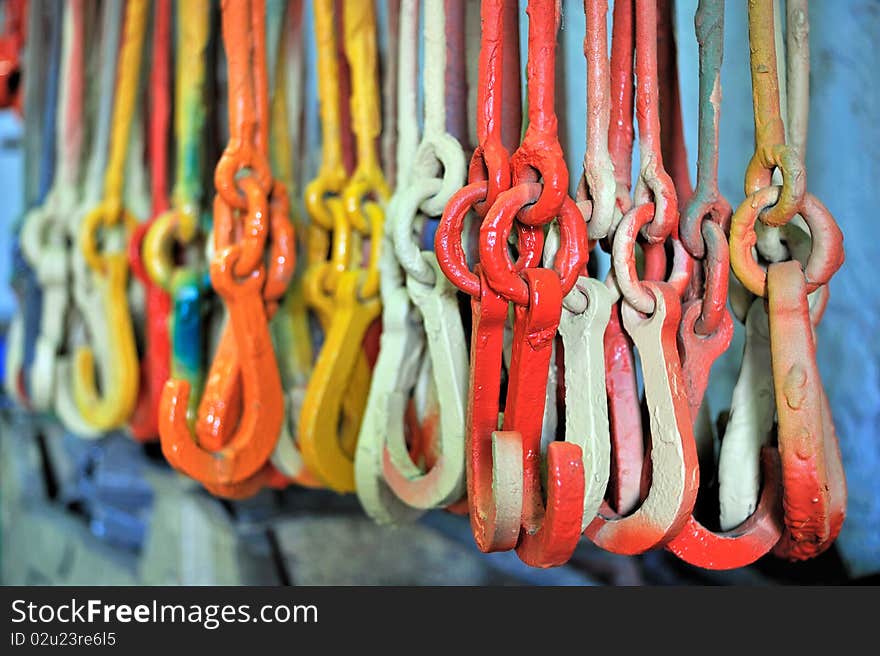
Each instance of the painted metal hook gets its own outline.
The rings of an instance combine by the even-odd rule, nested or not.
[[[824,393],[815,362],[815,343],[807,298],[808,294],[826,283],[843,263],[842,235],[830,214],[818,200],[807,192],[795,210],[806,220],[812,234],[812,249],[805,265],[792,261],[772,264],[767,272],[753,258],[750,245],[756,242],[754,226],[762,211],[776,203],[781,192],[779,187],[770,186],[758,191],[744,201],[734,214],[730,239],[732,268],[747,289],[758,296],[770,299],[770,277],[774,277],[774,289],[769,309],[770,321],[770,347],[778,420],[778,438],[782,469],[784,518],[786,530],[774,552],[792,560],[812,557],[829,546],[842,522],[845,487],[838,462],[833,427],[823,413]],[[837,475],[833,481],[828,478],[829,468]],[[833,488],[836,493],[833,499],[829,490]]]
[[[172,199],[172,209],[155,217],[146,230],[141,249],[145,271],[153,285],[164,291],[172,302],[166,319],[170,336],[169,377],[190,382],[190,418],[194,421],[197,402],[201,395],[205,365],[202,360],[199,331],[201,323],[200,306],[207,288],[207,268],[202,266],[195,242],[205,226],[201,216],[203,200],[201,187],[202,179],[205,110],[202,96],[205,82],[205,56],[209,38],[210,8],[208,0],[196,0],[177,5],[177,23],[179,27],[176,44],[177,79],[174,92],[175,98],[174,132],[178,150]],[[174,257],[175,245],[195,252],[194,263],[178,266]],[[185,340],[184,335],[191,336],[192,341]]]
[[[680,361],[676,345],[676,333],[680,318],[680,303],[678,291],[666,283],[644,282],[645,287],[655,296],[655,311],[647,318],[625,302],[621,311],[624,326],[633,340],[641,360],[644,377],[646,402],[651,409],[650,434],[651,483],[646,497],[637,510],[625,517],[613,513],[610,508],[605,507],[587,528],[585,535],[602,548],[620,554],[636,554],[665,544],[681,531],[692,511],[699,486],[699,471],[686,390],[681,377]]]
[[[195,442],[187,422],[187,408],[189,385],[186,381],[169,380],[163,392],[160,419],[163,452],[171,464],[197,480],[221,483],[236,483],[251,476],[265,464],[272,452],[281,427],[284,402],[261,292],[266,274],[261,268],[241,282],[233,272],[241,254],[241,247],[236,244],[217,254],[211,265],[211,278],[213,286],[226,302],[241,368],[242,388],[242,412],[238,427],[225,446],[218,451],[206,451]],[[223,202],[218,198],[215,204],[215,214],[219,213],[216,205]]]
[[[423,223],[441,215],[448,200],[463,184],[466,168],[465,154],[459,142],[447,129],[448,86],[447,37],[452,28],[463,29],[463,24],[449,25],[450,16],[443,0],[429,0],[425,6],[426,16],[424,34],[427,55],[423,81],[426,100],[423,138],[418,147],[408,186],[401,192],[390,227],[395,257],[406,273],[406,286],[412,306],[422,315],[427,337],[427,358],[438,395],[436,403],[440,423],[436,450],[437,460],[427,473],[414,466],[407,453],[402,430],[389,434],[383,459],[384,474],[389,486],[411,505],[422,509],[447,505],[460,499],[464,492],[464,430],[467,354],[454,288],[443,276],[439,276],[435,255],[422,250],[418,243]]]
[[[813,557],[829,547],[842,526],[845,503],[845,485],[833,430],[827,401],[817,367],[815,344],[807,297],[807,283],[799,263],[795,261],[771,264],[768,273],[768,299],[770,322],[771,355],[777,404],[779,449],[782,460],[783,504],[786,530],[773,552],[791,560],[801,560]]]
[[[543,567],[560,565],[569,559],[583,531],[584,492],[583,451],[574,441],[552,442],[547,448],[548,481],[546,485],[547,502],[545,507],[540,480],[542,423],[547,374],[561,311],[562,297],[572,289],[579,274],[584,270],[588,256],[586,226],[573,200],[566,195],[559,218],[560,246],[555,256],[553,269],[525,268],[519,274],[507,251],[507,242],[517,212],[540,197],[542,185],[537,183],[521,183],[500,195],[483,222],[480,232],[481,265],[489,285],[506,299],[515,303],[512,352],[504,417],[499,439],[520,445],[523,461],[523,504],[522,529],[516,552],[528,564]]]
[[[42,290],[43,309],[40,313],[40,329],[36,341],[29,388],[30,398],[33,408],[45,411],[54,409],[58,379],[56,361],[65,338],[65,322],[68,318],[70,259],[66,237],[68,217],[74,212],[79,198],[78,181],[82,166],[84,122],[83,114],[85,25],[82,1],[70,3],[63,17],[63,41],[60,68],[61,84],[56,121],[56,167],[53,182],[44,204],[23,222],[20,238],[21,249],[33,267]]]
[[[467,481],[469,513],[473,535],[478,546],[484,552],[508,550],[516,546],[519,536],[523,503],[523,462],[522,443],[509,433],[497,433],[504,331],[508,307],[508,302],[490,287],[479,264],[472,273],[468,268],[461,237],[467,212],[486,199],[489,183],[477,181],[464,187],[452,197],[447,205],[435,236],[435,246],[439,267],[454,285],[471,296],[472,322],[470,356],[470,374],[466,424]],[[520,251],[530,260],[532,249],[527,246]]]
[[[612,453],[608,413],[603,336],[606,332],[613,304],[613,295],[602,282],[581,275],[572,289],[564,298],[558,331],[562,339],[565,397],[565,440],[581,447],[584,476],[584,494],[581,533],[599,512],[608,485]],[[555,250],[558,233],[553,229],[548,235],[544,258],[546,263],[550,254]]]
[[[110,340],[104,319],[102,294],[95,284],[91,269],[78,245],[84,217],[100,202],[104,189],[115,96],[115,88],[120,38],[124,19],[124,6],[119,3],[108,3],[101,8],[101,21],[99,53],[101,64],[98,82],[95,86],[97,109],[94,117],[90,152],[79,202],[75,210],[68,214],[65,228],[68,246],[65,251],[69,260],[72,283],[70,293],[72,303],[67,318],[66,346],[68,351],[75,352],[85,335],[90,336],[95,359],[104,380],[108,379],[110,360],[107,349]],[[75,401],[72,355],[59,355],[56,359],[57,368],[54,411],[65,428],[80,437],[91,439],[100,438],[106,435],[104,431],[89,424],[82,415]],[[81,21],[88,23],[87,3],[72,2],[70,6],[71,16],[82,12]]]
[[[700,60],[697,181],[694,193],[688,200],[683,210],[679,230],[681,241],[694,257],[703,257],[705,248],[701,233],[703,220],[708,217],[724,229],[729,229],[732,207],[721,194],[718,185],[718,166],[721,89],[720,77],[723,52],[724,4],[722,0],[700,0],[694,20]]]
[[[86,421],[103,430],[114,429],[127,420],[134,408],[137,396],[139,369],[136,347],[127,298],[128,259],[124,252],[98,252],[98,230],[110,231],[109,244],[116,235],[126,244],[136,223],[135,217],[122,205],[123,180],[127,150],[137,91],[140,66],[149,4],[144,0],[134,0],[126,6],[124,35],[120,52],[116,95],[114,103],[110,149],[104,185],[104,200],[83,219],[79,239],[80,250],[95,279],[95,285],[102,291],[109,342],[108,349],[111,362],[107,368],[108,378],[104,379],[102,393],[98,392],[93,351],[87,347],[80,348],[76,353],[73,387],[76,404]]]
[[[150,219],[142,223],[134,230],[129,245],[129,258],[133,275],[143,284],[146,300],[146,323],[144,351],[140,367],[139,397],[129,423],[130,432],[139,442],[158,439],[159,401],[162,389],[170,373],[170,357],[169,316],[171,300],[167,292],[149,277],[143,258],[142,249],[145,236],[153,222],[168,209],[167,150],[171,108],[170,88],[171,4],[169,0],[158,0],[154,6],[152,62],[149,85],[150,92],[149,149],[152,206]]]
[[[337,308],[334,300],[340,276],[349,269],[355,253],[353,229],[346,216],[341,196],[353,165],[354,156],[352,140],[346,137],[350,132],[347,64],[341,47],[337,42],[337,32],[342,30],[342,10],[331,0],[325,0],[314,5],[318,77],[322,139],[322,157],[318,174],[305,188],[305,205],[311,220],[308,233],[307,266],[302,279],[303,298],[309,311],[315,314],[325,334],[329,331]],[[334,385],[346,387],[343,395],[338,433],[339,440],[345,453],[353,452],[361,422],[370,379],[369,366],[362,350],[356,356],[353,368],[347,380],[334,380]],[[303,417],[308,408],[305,403],[312,383],[310,378],[308,385],[296,395],[299,408],[296,438],[301,447]]]
[[[235,349],[225,340],[230,353],[224,353],[224,366],[240,367],[242,412],[236,430],[219,450],[211,450],[196,442],[187,423],[187,405],[190,392],[188,382],[172,380],[167,383],[161,400],[160,431],[165,457],[177,468],[208,485],[220,486],[244,482],[266,464],[277,442],[283,421],[284,399],[268,326],[268,316],[277,309],[277,303],[266,304],[265,298],[276,300],[281,296],[292,273],[293,255],[292,231],[286,212],[268,209],[268,197],[284,196],[283,186],[263,178],[262,173],[268,169],[268,100],[265,60],[265,2],[259,0],[248,3],[229,3],[222,6],[223,32],[230,77],[230,142],[215,171],[214,223],[215,254],[211,264],[211,283],[227,303]],[[272,249],[284,253],[284,258],[270,257],[268,274],[263,261],[263,250],[271,234]],[[254,173],[237,179],[233,173],[234,187],[227,186],[229,168],[237,170],[251,166]],[[223,381],[229,390],[240,385],[237,375]],[[242,203],[247,211],[243,217],[238,214]]]
[[[346,388],[344,382],[350,379],[362,357],[361,345],[368,330],[382,312],[379,294],[379,264],[383,238],[384,206],[390,194],[379,164],[375,141],[381,130],[381,115],[377,85],[376,20],[372,5],[346,0],[344,4],[345,53],[351,69],[352,93],[351,104],[352,126],[357,142],[357,164],[342,193],[342,198],[330,204],[334,220],[334,240],[342,219],[349,223],[359,242],[362,236],[370,239],[366,267],[357,262],[341,273],[332,267],[326,269],[325,285],[330,285],[337,305],[325,335],[325,342],[314,368],[303,402],[297,438],[306,466],[331,488],[341,492],[355,491],[353,453],[344,448],[339,435],[339,420]],[[360,258],[358,248],[348,254]],[[354,418],[360,424],[361,415]]]

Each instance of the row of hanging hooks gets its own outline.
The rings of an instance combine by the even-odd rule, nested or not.
[[[23,98],[27,182],[14,285],[22,308],[9,329],[6,392],[25,408],[53,415],[70,431],[89,440],[122,429],[141,442],[158,440],[168,463],[219,497],[238,499],[291,484],[357,493],[365,511],[379,523],[410,522],[433,508],[468,515],[476,544],[483,552],[514,550],[527,564],[543,568],[567,563],[582,537],[611,552],[632,555],[663,547],[693,565],[719,569],[742,567],[770,552],[787,559],[811,558],[830,547],[843,525],[847,490],[831,413],[816,363],[816,328],[827,304],[829,280],[843,263],[842,234],[825,206],[808,192],[804,162],[809,104],[809,24],[806,0],[770,0],[748,4],[750,52],[756,151],[745,172],[745,199],[735,211],[718,189],[724,0],[700,0],[694,20],[699,62],[677,62],[673,0],[615,0],[610,22],[606,0],[564,5],[585,14],[586,108],[572,109],[587,126],[583,165],[573,186],[558,133],[556,61],[562,2],[527,0],[525,94],[521,88],[520,5],[512,0],[386,0],[381,25],[373,2],[340,0],[274,0],[159,0],[30,2],[25,22],[22,2],[7,2],[6,42],[26,80],[22,95],[0,74],[4,106]],[[729,409],[717,422],[705,399],[713,363],[730,347],[735,318],[745,326],[745,348]],[[696,185],[690,181],[678,80],[679,67],[700,72]],[[304,137],[303,116],[318,114],[320,147]],[[611,259],[603,280],[590,256],[601,248]],[[318,106],[307,104],[306,78],[317,80]],[[316,154],[317,173],[307,180],[305,163]],[[636,128],[639,160],[632,178]],[[313,58],[304,49],[311,29]]]

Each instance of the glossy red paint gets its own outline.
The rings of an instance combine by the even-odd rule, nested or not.
[[[539,180],[543,183],[539,197],[530,205],[519,212],[518,219],[521,223],[532,226],[545,224],[560,212],[568,191],[569,176],[558,135],[558,120],[555,113],[556,37],[560,17],[559,4],[554,0],[529,0],[527,12],[529,18],[527,79],[528,99],[528,124],[521,143],[511,157],[512,184],[516,185]]]
[[[483,270],[490,285],[510,301],[525,306],[529,304],[530,294],[527,281],[519,271],[526,271],[511,260],[507,245],[514,223],[523,209],[539,201],[543,188],[541,184],[532,182],[519,184],[502,193],[484,219],[480,231],[480,256]],[[584,271],[589,255],[585,222],[574,201],[569,196],[564,196],[561,208],[553,214],[544,217],[544,222],[549,223],[557,214],[559,219],[560,245],[554,259],[554,270],[559,279],[564,294],[571,290],[578,276]]]
[[[7,0],[4,7],[4,18],[3,31],[0,35],[0,108],[14,107],[20,115],[23,107],[23,90],[21,56],[26,41],[28,4],[27,0]]]
[[[508,309],[508,302],[492,290],[479,268],[476,272],[480,281],[480,295],[472,299],[471,367],[466,442],[468,497],[472,530],[478,547],[485,552],[513,549],[518,542],[523,504],[523,445],[519,436],[510,432],[498,433],[498,428],[504,330]]]
[[[529,565],[537,567],[559,566],[569,560],[580,539],[584,497],[584,476],[581,447],[567,442],[553,442],[547,447],[546,460],[547,479],[543,491],[541,480],[542,464],[541,437],[547,376],[562,305],[562,289],[558,275],[549,269],[536,268],[524,270],[530,294],[528,305],[515,307],[513,345],[502,433],[521,443],[524,476],[522,530],[516,550],[520,558]]]
[[[512,125],[513,117],[508,109],[514,105],[519,106],[519,93],[516,99],[510,98],[504,103],[511,66],[504,64],[511,60],[508,51],[515,40],[511,33],[513,25],[518,25],[518,21],[512,22],[508,16],[511,10],[517,11],[515,4],[501,0],[487,0],[481,3],[481,40],[477,94],[477,136],[478,142],[469,165],[468,178],[469,183],[484,181],[488,184],[484,200],[478,200],[475,209],[482,217],[501,192],[511,186],[511,172],[509,164],[509,152],[504,144],[504,128]],[[516,74],[518,90],[518,65],[517,61]],[[517,29],[512,34],[519,34]]]

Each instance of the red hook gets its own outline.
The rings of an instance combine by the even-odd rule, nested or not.
[[[807,298],[807,283],[800,265],[796,260],[771,265],[768,271],[768,299],[770,322],[771,351],[777,406],[779,447],[782,459],[783,501],[786,531],[773,551],[779,556],[794,560],[802,560],[814,557],[828,548],[837,536],[843,523],[846,500],[845,483],[828,403],[817,367],[815,343]]]
[[[466,436],[468,503],[473,534],[478,547],[485,552],[512,549],[517,543],[521,521],[523,476],[521,444],[497,433],[502,365],[504,328],[509,303],[489,286],[479,265],[470,271],[462,242],[465,217],[472,208],[481,216],[485,216],[499,194],[510,187],[511,176],[508,151],[504,145],[518,140],[520,117],[518,22],[518,4],[502,0],[485,0],[481,5],[482,26],[476,118],[478,143],[469,166],[468,183],[448,201],[435,236],[435,250],[440,268],[450,281],[471,297],[472,321],[470,385]],[[543,232],[536,230],[520,230],[520,267],[533,266],[539,260],[543,245]]]
[[[28,9],[27,0],[7,0],[4,7],[4,30],[0,37],[0,108],[14,107],[20,115],[22,111],[23,91],[21,59],[21,53],[25,46]]]
[[[465,217],[470,209],[487,198],[488,182],[475,182],[464,187],[451,198],[445,209],[435,236],[435,248],[440,268],[450,281],[471,297],[472,326],[470,355],[471,359],[466,439],[468,502],[472,531],[478,547],[484,552],[510,550],[518,542],[523,502],[523,457],[520,441],[507,434],[497,434],[501,381],[504,326],[507,318],[508,302],[490,287],[479,264],[472,273],[468,268],[461,238]],[[540,248],[522,250],[521,253],[540,252]]]
[[[140,369],[141,378],[137,403],[129,423],[132,435],[139,441],[155,440],[158,436],[159,405],[163,386],[170,376],[171,349],[168,318],[171,308],[171,296],[150,278],[143,263],[142,248],[145,235],[155,219],[169,209],[167,152],[171,107],[170,94],[171,0],[158,0],[155,5],[150,91],[149,146],[152,206],[152,219],[139,224],[132,234],[129,244],[129,259],[133,273],[144,287],[146,298],[146,323],[145,346]]]
[[[503,426],[493,437],[520,444],[524,493],[522,528],[517,552],[521,559],[531,566],[546,567],[561,565],[570,558],[580,538],[584,509],[585,486],[581,447],[569,442],[552,442],[547,449],[547,505],[543,500],[541,481],[541,438],[547,378],[562,307],[562,297],[570,291],[586,265],[588,254],[586,225],[574,201],[565,195],[559,219],[560,245],[554,260],[554,269],[526,268],[520,274],[509,257],[507,243],[515,218],[521,209],[539,200],[543,185],[536,183],[521,183],[500,195],[483,222],[480,233],[480,252],[486,281],[506,299],[514,302],[514,333]]]

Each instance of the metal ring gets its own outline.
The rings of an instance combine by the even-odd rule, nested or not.
[[[215,291],[227,301],[239,294],[248,294],[260,296],[265,279],[265,268],[260,266],[253,270],[243,277],[239,276],[234,272],[242,254],[242,247],[238,244],[232,244],[216,253],[210,265],[210,280]]]
[[[270,165],[267,158],[252,146],[244,146],[241,141],[231,140],[222,154],[215,169],[214,180],[216,191],[230,207],[243,211],[247,209],[248,203],[246,190],[241,189],[236,177],[240,172],[245,170],[249,172],[248,177],[256,178],[264,194],[268,194],[272,186],[273,178]]]
[[[782,175],[782,187],[773,206],[763,206],[761,220],[764,224],[776,227],[786,224],[797,213],[806,193],[806,174],[803,162],[796,151],[789,146],[783,144],[767,148],[757,149],[747,166],[745,178],[745,192],[748,197],[760,190],[771,186],[773,168],[779,168]]]
[[[696,258],[703,258],[705,254],[705,245],[702,238],[702,225],[706,220],[716,223],[726,232],[729,228],[732,212],[732,208],[728,201],[719,194],[717,188],[706,192],[698,189],[687,203],[682,213],[679,229],[679,238],[691,255]]]
[[[269,252],[268,262],[266,266],[266,280],[263,290],[263,297],[267,303],[279,301],[286,291],[293,276],[296,265],[296,249],[294,233],[294,229],[289,217],[290,203],[285,185],[277,179],[273,186],[271,199],[269,207],[270,219],[268,248]]]
[[[435,270],[421,257],[421,250],[414,237],[414,224],[420,208],[428,200],[435,197],[442,188],[443,182],[438,178],[422,178],[414,181],[401,193],[395,197],[395,213],[390,230],[395,254],[398,261],[407,274],[425,285],[433,285],[435,281]]]
[[[476,207],[477,203],[485,202],[489,185],[487,181],[469,183],[451,197],[445,208],[435,236],[435,247],[438,263],[445,276],[459,289],[472,297],[479,298],[481,286],[480,278],[469,269],[461,238],[465,219],[469,210]]]
[[[365,205],[373,199],[370,198],[381,199],[380,190],[381,186],[369,173],[355,171],[342,193],[342,198],[346,216],[353,229],[365,235],[369,234],[372,230],[364,209]]]
[[[677,194],[670,175],[660,166],[658,172],[656,161],[652,160],[639,174],[634,191],[636,202],[643,205],[650,204],[653,209],[652,219],[642,230],[643,236],[648,243],[653,244],[662,243],[671,234],[679,222]]]
[[[759,190],[747,197],[735,212],[732,221],[730,236],[730,262],[736,276],[746,288],[754,294],[767,298],[767,273],[756,260],[751,250],[756,245],[755,223],[765,209],[777,204],[784,189],[777,186],[770,186]],[[824,205],[812,194],[806,193],[793,211],[802,215],[810,229],[812,240],[812,250],[804,269],[807,293],[811,293],[830,279],[843,263],[844,255],[841,233],[833,217]]]
[[[614,271],[616,283],[622,295],[627,302],[638,311],[649,315],[653,313],[656,307],[655,297],[638,278],[635,259],[634,250],[637,236],[641,228],[653,220],[655,208],[653,203],[646,203],[637,206],[630,210],[621,220],[615,232],[612,247],[612,267]]]
[[[242,245],[241,253],[235,264],[235,275],[240,276],[245,276],[258,267],[264,257],[266,240],[268,235],[268,202],[267,193],[255,178],[248,176],[240,180],[240,184],[246,195],[246,218],[241,227],[242,237],[236,241]]]
[[[113,227],[122,223],[123,227],[130,233],[138,223],[133,215],[120,205],[118,201],[105,200],[84,217],[80,234],[79,243],[80,249],[84,259],[90,268],[97,272],[104,272],[106,268],[104,257],[100,252],[97,239],[97,231],[101,226]]]
[[[468,170],[468,182],[472,184],[476,182],[487,182],[487,188],[485,199],[477,202],[474,209],[480,217],[485,216],[499,194],[511,187],[511,175],[509,163],[509,154],[506,148],[501,144],[500,139],[493,138],[478,146],[474,152]]]
[[[192,241],[195,237],[197,226],[197,221],[191,205],[178,209],[172,209],[159,215],[151,222],[145,235],[141,249],[144,268],[152,283],[169,293],[172,291],[172,281],[176,268],[172,254],[174,242],[186,244]]]
[[[557,141],[554,148],[552,143],[540,144],[547,147],[547,151],[524,144],[511,156],[510,165],[512,172],[512,186],[541,181],[541,195],[529,206],[525,207],[518,213],[517,220],[523,224],[533,226],[544,225],[560,214],[565,200],[568,196],[569,174]]]
[[[519,305],[526,306],[529,302],[528,285],[519,273],[517,266],[510,258],[507,243],[516,216],[521,208],[535,201],[540,195],[543,186],[538,183],[522,183],[501,194],[484,220],[480,230],[480,247],[481,265],[490,284],[497,292]],[[574,201],[567,195],[559,215],[560,237],[560,246],[554,259],[554,269],[559,277],[563,296],[568,293],[585,267],[589,256],[587,245],[586,225]]]
[[[423,177],[432,177],[437,178],[437,174],[442,170],[441,186],[432,196],[421,203],[421,208],[424,213],[430,216],[440,216],[448,200],[456,191],[462,187],[466,174],[467,164],[464,152],[459,142],[447,133],[427,138],[420,144],[415,157],[415,177],[422,177],[421,172],[424,168],[427,174]]]

